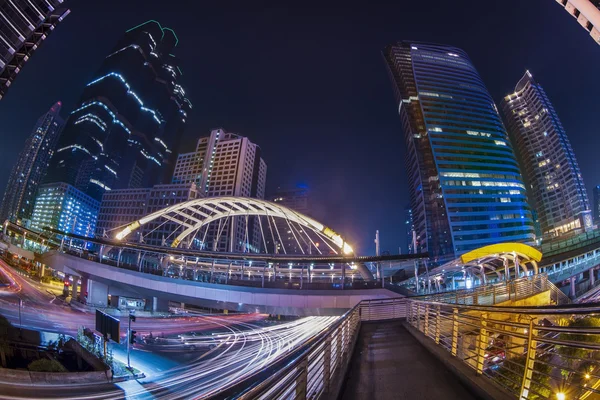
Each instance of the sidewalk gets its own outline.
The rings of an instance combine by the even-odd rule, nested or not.
[[[449,371],[403,327],[401,321],[375,323],[363,323],[352,359],[342,400],[386,400],[390,399],[449,400],[470,400],[475,398],[466,388],[461,385],[457,377]]]

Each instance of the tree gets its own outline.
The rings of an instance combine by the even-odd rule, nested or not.
[[[28,365],[28,370],[36,372],[68,372],[66,368],[59,362],[55,360],[43,358],[44,359],[39,359],[32,362]]]

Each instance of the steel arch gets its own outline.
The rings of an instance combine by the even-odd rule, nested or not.
[[[212,197],[192,200],[164,208],[131,223],[117,233],[115,239],[122,240],[134,231],[146,224],[159,218],[166,218],[185,228],[172,243],[171,247],[176,247],[191,234],[206,225],[219,219],[240,216],[262,216],[283,218],[320,234],[326,237],[341,250],[343,249],[343,254],[353,254],[353,248],[346,243],[339,234],[323,224],[307,216],[279,204],[253,198],[241,197]]]

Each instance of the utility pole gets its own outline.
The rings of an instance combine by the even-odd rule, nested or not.
[[[19,332],[20,332],[19,336],[21,337],[22,333],[22,323],[21,310],[23,301],[19,296]]]
[[[136,321],[136,319],[135,315],[130,313],[129,316],[128,320],[127,349],[127,367],[130,371],[132,369],[130,363],[130,355],[131,345],[135,343],[136,331],[131,329],[131,323]]]
[[[380,231],[376,230],[375,242],[376,246],[376,256],[379,257],[380,255],[380,243],[379,232]],[[381,264],[379,261],[377,264],[377,270],[379,274],[379,278],[381,282],[382,287],[384,287],[384,278],[382,269]]]

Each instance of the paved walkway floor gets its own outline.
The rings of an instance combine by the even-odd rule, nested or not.
[[[400,321],[375,323],[363,323],[348,374],[348,379],[342,396],[342,400],[358,400],[362,399],[375,400],[399,399],[416,400],[470,400],[476,398],[462,386],[456,377],[450,372],[432,355],[403,327]]]

